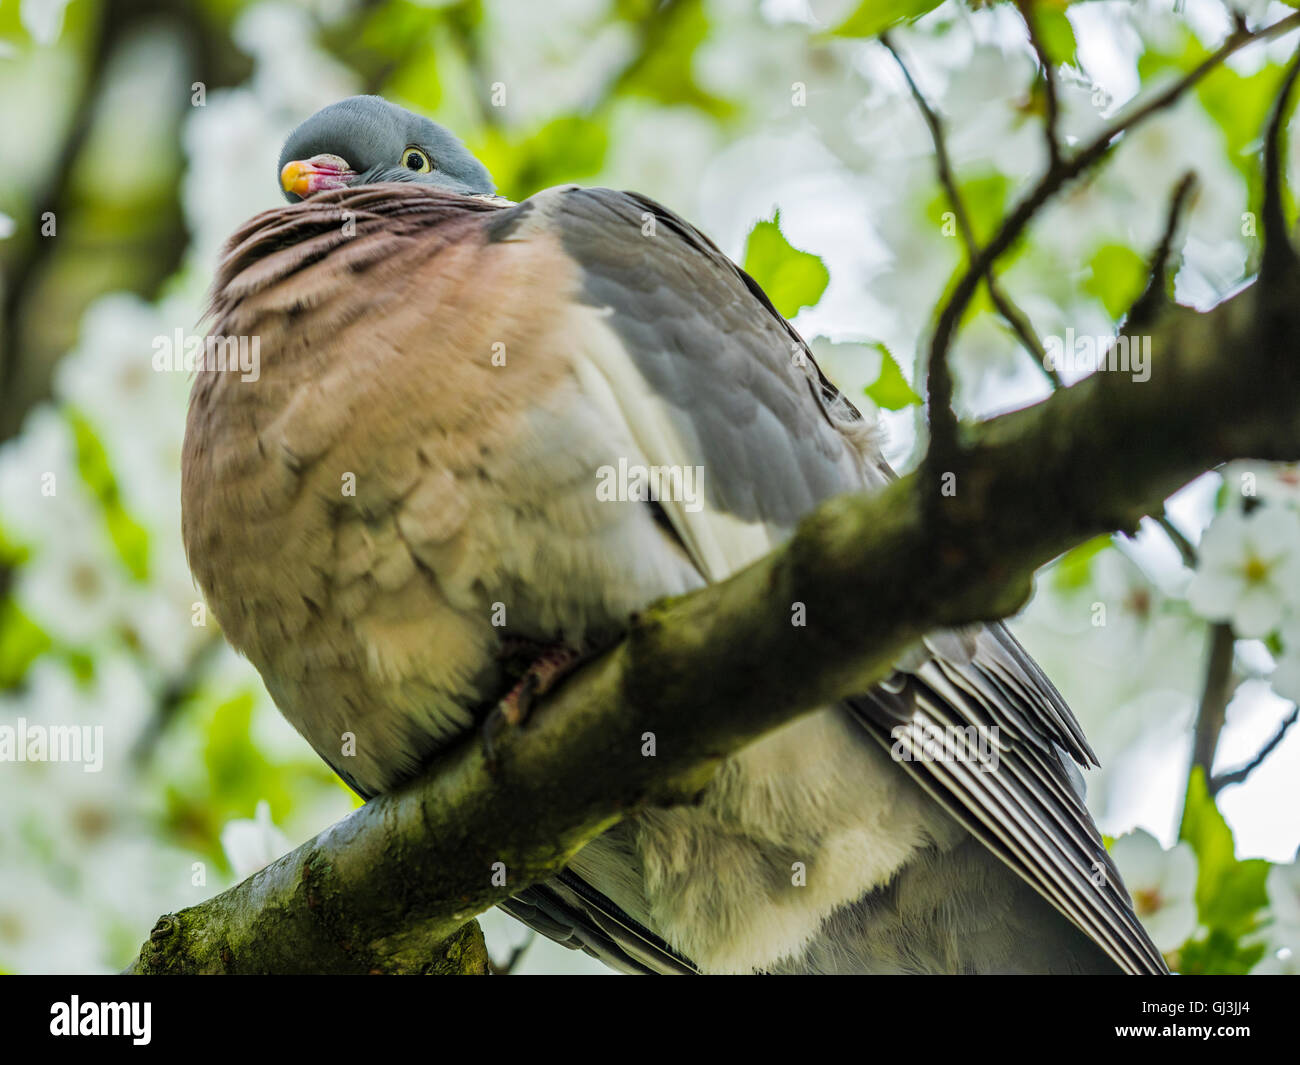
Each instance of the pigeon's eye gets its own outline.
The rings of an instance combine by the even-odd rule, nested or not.
[[[428,155],[420,149],[409,145],[404,151],[403,160],[403,166],[411,171],[419,173],[427,173],[433,171],[433,165]]]

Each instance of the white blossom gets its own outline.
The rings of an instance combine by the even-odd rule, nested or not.
[[[1267,952],[1252,971],[1259,974],[1300,975],[1300,864],[1294,862],[1284,865],[1275,865],[1269,872],[1266,883],[1271,922],[1266,929]]]
[[[1092,575],[1099,603],[1105,607],[1104,625],[1098,626],[1113,646],[1128,648],[1137,654],[1148,637],[1154,622],[1164,608],[1165,597],[1142,569],[1133,561],[1116,548],[1111,548],[1100,553],[1093,562]]]
[[[254,819],[235,819],[228,822],[221,831],[221,846],[239,881],[247,878],[289,851],[291,846],[287,837],[272,821],[269,803],[262,799],[257,803]]]
[[[1197,613],[1211,621],[1229,621],[1238,637],[1262,637],[1277,629],[1286,609],[1300,591],[1300,518],[1292,510],[1264,505],[1245,515],[1232,507],[1217,515],[1201,539],[1197,572],[1188,590],[1188,602]]]
[[[1194,934],[1197,926],[1197,913],[1194,897],[1197,875],[1196,857],[1189,844],[1182,842],[1166,852],[1152,835],[1140,829],[1115,840],[1110,852],[1132,897],[1137,914],[1158,949],[1167,953],[1177,949]]]
[[[1281,697],[1300,704],[1300,614],[1292,614],[1282,625],[1280,632],[1283,648],[1283,652],[1269,680],[1274,691]]]
[[[1222,475],[1226,488],[1244,498],[1256,498],[1263,502],[1274,502],[1292,506],[1300,506],[1300,463],[1269,463],[1240,461],[1230,463],[1223,468]]]

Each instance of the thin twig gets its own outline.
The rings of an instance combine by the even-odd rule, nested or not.
[[[1049,365],[1043,345],[1026,313],[1022,311],[1000,287],[991,271],[986,276],[986,284],[994,305],[1030,355],[1034,363],[1051,382],[1054,388],[1064,387],[1064,381],[1055,367]]]
[[[1235,637],[1230,624],[1220,623],[1211,625],[1204,683],[1194,731],[1192,755],[1189,773],[1200,767],[1207,782],[1212,779],[1212,767],[1219,740],[1226,718],[1226,709],[1232,693],[1232,684]]]
[[[1272,753],[1279,745],[1300,716],[1300,707],[1295,707],[1268,741],[1249,762],[1236,769],[1215,776],[1209,779],[1208,790],[1211,797],[1215,796],[1226,787],[1244,782]]]
[[[1185,565],[1190,568],[1195,568],[1198,556],[1195,546],[1191,542],[1173,522],[1167,512],[1157,515],[1153,515],[1154,519],[1166,533],[1171,541],[1177,549]]]
[[[895,60],[905,77],[930,131],[936,154],[936,164],[939,180],[949,195],[967,253],[967,276],[973,276],[971,296],[979,280],[991,274],[993,260],[988,258],[978,274],[972,274],[975,265],[981,258],[962,200],[957,191],[939,121],[919,90],[909,70],[895,49],[888,33],[882,33],[879,39]],[[927,369],[927,410],[929,426],[928,454],[942,467],[957,451],[957,418],[953,408],[951,372],[945,357],[935,361],[933,347]]]
[[[536,934],[533,929],[528,929],[527,937],[520,945],[512,949],[511,953],[504,963],[499,965],[494,962],[490,962],[493,975],[510,975],[534,941]]]
[[[1176,188],[1168,209],[1166,224],[1159,244],[1151,259],[1147,284],[1142,293],[1134,303],[1127,316],[1127,326],[1131,328],[1151,319],[1166,297],[1166,286],[1168,263],[1184,208],[1196,184],[1196,175],[1189,171],[1183,177]]]
[[[952,168],[941,121],[930,106],[889,36],[886,32],[878,38],[895,60],[905,79],[930,132],[935,152],[938,178],[951,204],[958,228],[966,250],[968,263],[973,261],[979,256],[979,246]],[[990,265],[985,280],[992,302],[1040,369],[1047,375],[1055,387],[1061,387],[1063,383],[1057,370],[1048,367],[1043,347],[1029,319],[1002,290]]]
[[[93,33],[89,54],[82,61],[85,73],[75,95],[69,121],[29,217],[40,220],[50,215],[63,223],[75,191],[76,161],[92,132],[96,109],[103,93],[103,78],[111,57],[130,20],[107,4]],[[19,430],[27,403],[38,397],[30,396],[31,387],[19,387],[24,310],[59,245],[55,239],[35,237],[27,233],[14,260],[6,264],[6,282],[0,305],[0,442]]]
[[[1031,0],[1017,0],[1017,6],[1025,23],[1030,43],[1043,70],[1046,111],[1045,120],[1045,137],[1049,160],[1049,170],[1057,168],[1061,162],[1061,145],[1058,132],[1059,122],[1059,109],[1055,70],[1044,43],[1039,34],[1031,10]]]
[[[1264,192],[1261,213],[1261,226],[1264,243],[1260,269],[1261,275],[1269,278],[1281,276],[1295,267],[1298,260],[1288,234],[1283,203],[1283,141],[1289,113],[1291,92],[1300,71],[1300,52],[1297,52],[1290,65],[1277,98],[1267,131],[1264,153]]]

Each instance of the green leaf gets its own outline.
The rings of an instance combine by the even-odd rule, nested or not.
[[[720,120],[731,115],[738,109],[731,101],[708,92],[698,84],[694,72],[696,52],[709,36],[711,29],[707,5],[697,1],[662,6],[657,0],[622,0],[618,6],[619,17],[632,23],[640,38],[640,57],[612,86],[611,95],[647,98],[663,106],[689,106]]]
[[[220,829],[229,819],[251,817],[259,799],[268,800],[274,817],[282,817],[293,803],[288,789],[289,774],[271,763],[254,739],[252,726],[256,700],[252,692],[243,691],[217,702],[213,708],[205,708],[211,717],[198,727],[205,729],[203,756],[206,778],[202,774],[185,782],[185,791],[175,787],[168,789],[170,829],[191,845],[217,858],[221,866],[226,864],[220,845]]]
[[[241,796],[256,799],[259,793],[248,789],[249,782],[268,767],[266,760],[251,738],[251,726],[255,701],[252,693],[242,692],[218,705],[208,728],[205,762],[209,773],[214,796],[238,808]]]
[[[436,113],[442,102],[449,67],[459,72],[456,41],[447,22],[469,22],[468,5],[460,5],[452,12],[403,2],[373,5],[377,10],[369,10],[360,5],[355,17],[322,26],[319,32],[322,44],[345,63],[353,67],[364,80],[375,79],[373,91],[427,114]]]
[[[884,31],[904,21],[917,19],[938,7],[943,0],[863,0],[856,10],[830,32],[833,36],[846,37],[875,37]]]
[[[125,568],[136,580],[145,581],[148,577],[149,540],[147,531],[126,512],[106,451],[87,418],[75,410],[67,409],[65,415],[74,435],[78,472],[90,491],[101,505],[110,538]]]
[[[1226,65],[1220,64],[1208,72],[1197,84],[1194,91],[1205,111],[1219,127],[1225,137],[1228,158],[1249,182],[1259,174],[1259,150],[1266,125],[1285,71],[1283,64],[1268,64],[1246,76]],[[1194,35],[1183,29],[1177,43],[1165,51],[1150,49],[1139,60],[1139,70],[1144,82],[1173,72],[1185,73],[1205,60],[1209,53]]]
[[[1220,129],[1225,139],[1228,159],[1247,182],[1249,207],[1257,216],[1241,219],[1241,235],[1259,248],[1258,214],[1263,198],[1262,164],[1261,155],[1265,130],[1285,72],[1284,65],[1271,64],[1250,75],[1244,76],[1225,66],[1216,67],[1197,87],[1197,94],[1207,113]],[[1282,182],[1284,209],[1289,223],[1295,218],[1296,206],[1290,182]]]
[[[1057,7],[1047,4],[1034,4],[1032,11],[1034,24],[1041,42],[1050,62],[1058,66],[1064,63],[1077,65],[1077,43],[1072,26],[1065,12],[1064,5]]]
[[[1097,556],[1111,545],[1112,540],[1110,534],[1101,534],[1067,551],[1053,567],[1052,578],[1057,588],[1064,591],[1072,591],[1086,586],[1090,579],[1092,563]]]
[[[21,682],[32,662],[52,647],[51,638],[18,608],[12,599],[5,599],[0,605],[0,691],[14,688]]]
[[[804,307],[813,306],[819,301],[829,281],[829,274],[822,260],[816,255],[796,249],[787,242],[780,229],[780,214],[778,209],[771,221],[761,221],[754,226],[747,239],[743,267],[761,286],[779,312],[787,318],[792,318]]]
[[[1186,975],[1246,975],[1262,958],[1266,948],[1263,942],[1246,945],[1239,943],[1236,938],[1218,930],[1213,930],[1204,938],[1186,943],[1178,953],[1177,965],[1178,973]]]
[[[1097,249],[1090,260],[1091,276],[1083,283],[1084,290],[1098,299],[1113,319],[1118,319],[1129,310],[1144,288],[1148,275],[1148,266],[1141,256],[1131,248],[1118,244],[1107,244]]]
[[[593,176],[602,169],[608,148],[608,131],[604,123],[583,116],[562,116],[521,137],[495,127],[487,130],[472,146],[475,154],[491,172],[502,194],[517,199],[522,199],[542,188]]]
[[[896,411],[921,402],[921,398],[913,389],[902,373],[898,363],[883,343],[872,345],[881,353],[881,369],[877,380],[865,389],[866,395],[880,408]]]
[[[259,743],[255,721],[261,703],[253,690],[220,691],[200,690],[178,708],[178,726],[172,727],[163,742],[173,744],[172,756],[155,762],[154,769],[165,797],[165,826],[169,836],[181,844],[211,858],[221,869],[229,869],[220,841],[221,829],[231,818],[251,818],[260,799],[269,802],[273,819],[279,824],[289,812],[334,790],[334,773],[313,756],[305,753],[285,761],[273,760]]]
[[[1196,894],[1199,919],[1208,927],[1239,935],[1254,928],[1254,915],[1268,903],[1265,882],[1270,864],[1262,860],[1237,861],[1231,830],[1208,792],[1202,771],[1197,767],[1190,776],[1181,834],[1192,846],[1197,855],[1199,871]]]
[[[1179,956],[1179,970],[1186,973],[1246,973],[1262,957],[1264,946],[1258,942],[1242,942],[1257,929],[1259,914],[1268,903],[1265,883],[1271,864],[1260,859],[1236,860],[1232,832],[1209,794],[1202,769],[1196,767],[1190,775],[1180,836],[1190,843],[1198,858],[1198,876],[1195,895],[1199,922],[1208,929],[1206,937],[1185,945]]]
[[[29,549],[7,535],[4,528],[0,525],[0,569],[7,568],[15,568],[27,559],[30,553]]]
[[[961,196],[977,242],[982,244],[988,241],[1002,223],[1014,185],[1013,179],[999,172],[993,171],[978,175],[965,177],[958,181],[958,191]],[[960,240],[951,204],[945,191],[940,186],[925,207],[925,218],[946,236]],[[1004,265],[1011,259],[1004,257]]]
[[[433,41],[428,41],[414,51],[411,59],[397,67],[385,81],[383,91],[387,97],[401,101],[402,105],[424,114],[436,114],[443,103],[444,93],[440,76],[446,72],[442,69],[449,64],[441,61],[441,54]]]
[[[1258,916],[1269,902],[1264,883],[1269,874],[1269,863],[1261,860],[1237,861],[1232,832],[1206,788],[1204,772],[1196,766],[1187,781],[1187,801],[1183,809],[1182,836],[1196,852],[1196,913],[1207,934],[1184,945],[1178,956],[1178,971],[1189,974],[1248,974],[1264,954],[1264,943],[1243,940],[1258,928]]]

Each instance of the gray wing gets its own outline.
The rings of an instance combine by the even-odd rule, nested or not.
[[[1072,760],[1096,763],[1085,743],[1073,736],[1079,727],[1062,699],[1004,627],[992,626],[976,630],[974,654],[965,662],[939,653],[846,704],[857,719],[882,744],[911,757],[899,763],[969,831],[1103,949],[1121,968],[1134,973],[1166,972],[1163,960],[1138,920],[1121,879],[1084,804],[1083,782]],[[961,758],[922,758],[927,736],[958,737]]]
[[[878,486],[891,476],[862,417],[822,375],[807,346],[754,282],[692,226],[646,197],[607,189],[551,189],[528,208],[542,212],[583,274],[582,300],[605,311],[648,394],[663,403],[665,428],[708,469],[725,472],[712,480],[706,510],[721,511],[736,523],[762,524],[774,547],[817,502],[841,492]],[[846,706],[872,736],[892,748],[895,726],[972,729],[976,747],[993,744],[998,768],[982,768],[977,760],[917,760],[901,763],[956,819],[1128,972],[1164,972],[1164,961],[1142,927],[1083,801],[1082,780],[1074,764],[1097,764],[1079,724],[1055,688],[1002,625],[935,634],[905,660],[893,678]],[[695,550],[699,520],[669,510],[668,518],[707,576],[717,579],[704,552]],[[626,395],[626,407],[635,408],[643,399]],[[728,556],[735,568],[750,558]],[[753,553],[752,538],[738,552]]]
[[[507,913],[556,942],[573,949],[579,949],[621,972],[636,975],[697,975],[698,969],[642,924],[633,918],[571,870],[566,869],[554,878],[517,894],[499,906]]]

